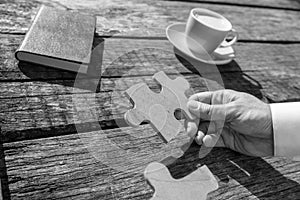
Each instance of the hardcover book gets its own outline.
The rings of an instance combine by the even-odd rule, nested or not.
[[[83,73],[87,73],[88,66],[90,62],[95,28],[96,24],[96,19],[95,17],[73,12],[63,10],[59,10],[42,5],[37,14],[22,43],[14,55],[18,60],[30,62],[52,67]]]

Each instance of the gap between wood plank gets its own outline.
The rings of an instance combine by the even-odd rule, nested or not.
[[[9,131],[5,133],[5,136],[2,136],[2,143],[10,143],[19,141],[39,139],[45,138],[58,137],[66,135],[69,135],[82,133],[94,131],[98,131],[100,126],[102,131],[103,130],[108,130],[112,129],[129,127],[129,125],[125,122],[124,118],[116,118],[114,119],[104,120],[93,122],[87,122],[80,124],[69,124],[56,126],[52,126],[47,128],[41,128],[29,129],[13,131]],[[149,124],[148,122],[143,122],[139,125],[144,125]],[[17,137],[13,137],[17,135],[20,135]],[[82,128],[82,130],[79,129]]]
[[[187,0],[189,1],[183,0],[165,0],[168,1],[175,1],[189,3],[201,3],[219,5],[231,6],[248,7],[256,8],[267,9],[283,10],[296,11],[300,11],[300,9],[298,8],[297,8],[279,7],[263,5],[244,4],[243,4],[227,2],[212,2],[208,1],[194,0]]]
[[[94,38],[103,38],[122,39],[130,39],[135,40],[133,39],[142,40],[168,40],[167,37],[151,36],[121,36],[115,35],[117,36],[105,35],[98,35],[96,32]],[[250,39],[252,40],[246,39],[239,39],[238,42],[241,43],[253,43],[272,44],[300,44],[300,40],[298,41],[280,40],[260,40]],[[16,35],[21,36],[26,34],[24,33],[17,33],[19,32],[14,33],[6,32],[1,32],[0,30],[0,34],[5,35]]]
[[[84,121],[83,123],[79,122],[72,122],[68,124],[61,124],[60,120],[65,120],[69,110],[71,111],[70,113],[72,113],[71,109],[67,109],[67,110],[62,112],[58,111],[53,114],[57,115],[66,114],[59,118],[58,123],[54,122],[53,127],[46,127],[38,128],[38,130],[35,128],[40,126],[28,126],[28,129],[19,131],[14,129],[7,129],[7,131],[3,135],[8,136],[7,141],[21,140],[26,139],[31,139],[31,137],[35,137],[39,138],[39,137],[42,133],[46,133],[47,137],[53,137],[57,134],[61,135],[66,134],[71,134],[75,133],[76,129],[74,129],[74,123],[80,125],[84,125]],[[122,118],[122,113],[118,113],[120,114],[114,118],[112,118],[105,122],[102,122],[102,118],[99,123],[98,121],[94,121],[88,124],[89,125],[102,123],[106,123],[107,124],[101,126],[108,128],[106,129],[113,129],[114,127],[112,123],[115,119],[119,119]],[[287,62],[292,61],[291,66],[298,66],[294,62],[297,54],[293,54],[288,57],[290,59],[284,59],[287,57],[282,57],[283,61]],[[59,108],[61,107],[57,106],[50,105],[49,110],[48,109],[49,108],[45,109],[42,106],[41,109],[44,113],[47,109],[50,113],[52,113],[53,109]],[[268,89],[268,87],[274,87],[273,85],[268,84],[264,86],[269,93],[268,94],[272,96],[271,91],[273,91],[273,89]],[[267,63],[270,64],[277,66],[277,63],[281,60],[279,55],[274,62],[274,63],[268,61]],[[276,81],[276,77],[280,77],[280,73],[278,74],[269,74],[267,73],[263,75],[267,76],[270,75]],[[298,94],[293,96],[292,92],[287,98],[299,98]],[[58,99],[53,99],[45,100],[45,102],[54,102]],[[296,50],[298,49],[290,48],[284,49],[285,50],[292,50],[290,51]],[[288,84],[282,85],[282,88],[289,86],[293,87],[287,83]],[[274,96],[274,100],[276,101],[283,100],[279,98],[281,97],[275,98]],[[262,68],[256,66],[254,71],[259,72],[255,70],[257,69],[262,70]],[[277,53],[281,52],[282,47],[279,47],[280,51],[275,51],[275,52],[277,56]],[[168,43],[166,42],[157,41],[160,45],[164,45],[161,43]],[[266,79],[260,76],[258,76],[262,78],[257,80],[262,80],[266,81]],[[248,46],[254,49],[255,49],[256,45],[251,45],[253,46]],[[136,45],[134,40],[130,42],[134,45]],[[252,60],[248,61],[245,63],[250,62],[246,65],[251,64]],[[267,45],[272,48],[276,45]],[[268,70],[270,68],[263,68],[264,70]],[[258,89],[256,86],[253,90],[253,91]],[[69,98],[63,98],[64,101],[68,99]],[[244,86],[243,87],[247,88],[248,84]],[[274,68],[278,70],[275,72],[281,72],[276,68]],[[2,116],[7,116],[6,113]],[[35,117],[37,117],[32,115],[31,118]],[[292,73],[289,71],[287,71],[287,73]],[[272,84],[277,82],[273,81],[275,82],[271,82]],[[16,111],[18,111],[18,109],[16,106]],[[68,107],[67,103],[65,107]],[[248,89],[252,90],[251,87]],[[249,45],[245,45],[243,46],[247,46]],[[119,75],[118,73],[115,75]],[[227,75],[230,73],[226,73]],[[296,91],[294,90],[292,89],[292,91]],[[45,105],[44,103],[41,105]],[[32,107],[30,106],[30,108],[34,108]],[[119,41],[123,42],[122,40]],[[14,110],[11,111],[15,112]],[[245,70],[242,71],[245,72]],[[257,57],[252,57],[255,58]],[[293,69],[292,67],[291,70]],[[249,84],[252,85],[254,84]],[[284,99],[287,100],[286,98]],[[61,122],[64,123],[66,122]],[[92,127],[87,127],[90,128]]]
[[[103,35],[110,35],[118,33],[122,35],[145,36],[165,36],[164,29],[169,23],[176,22],[185,22],[184,16],[188,16],[189,10],[200,5],[197,3],[192,3],[174,2],[158,0],[150,3],[144,0],[140,1],[132,0],[126,3],[121,3],[116,0],[103,5],[96,3],[83,6],[80,3],[72,4],[68,1],[65,2],[66,6],[82,12],[101,15],[97,23],[97,32]],[[251,8],[247,7],[229,6],[214,4],[206,4],[202,3],[201,7],[212,9],[222,14],[231,20],[237,30],[241,33],[242,39],[283,40],[300,40],[299,36],[295,34],[298,30],[298,15],[294,11],[282,10],[260,9]],[[16,11],[13,13],[9,13],[3,16],[8,21],[5,26],[1,27],[3,32],[25,33],[30,24],[30,18],[34,17],[39,3],[30,4],[23,2],[17,7],[8,5],[10,10]],[[272,5],[272,6],[296,8],[299,6],[297,2],[289,4],[281,3],[276,4],[278,0],[275,3],[262,3],[267,6]],[[31,8],[32,6],[36,10],[24,10],[24,8]],[[254,4],[262,4],[257,0],[255,0]],[[207,0],[210,1],[226,1],[224,0]],[[241,4],[238,0],[230,0],[238,3]],[[49,4],[55,7],[60,7],[55,4]],[[142,13],[142,15],[137,15],[134,13]],[[152,16],[156,16],[154,22]],[[107,9],[113,12],[106,12]],[[149,24],[144,22],[149,20]],[[241,15],[244,19],[240,19]],[[15,22],[15,18],[19,19]],[[253,4],[252,2],[247,4]]]
[[[21,83],[26,82],[30,82],[49,81],[68,81],[66,80],[74,81],[75,79],[73,78],[50,78],[46,79],[40,78],[36,78],[34,79],[12,79],[14,80],[9,79],[1,80],[0,78],[0,83],[2,82],[4,83],[13,82],[19,82]],[[127,75],[113,76],[115,75],[107,76],[105,75],[101,76],[101,79],[121,78],[125,78],[142,77],[151,77],[154,75],[152,74],[140,74],[136,75],[132,74],[134,75]],[[100,77],[96,76],[87,76],[83,78],[76,78],[77,81],[78,80],[93,79],[97,79]],[[180,74],[184,76],[185,75],[191,75],[196,74],[193,72],[181,72]],[[170,76],[174,75],[178,75],[178,73],[167,73],[166,71],[166,74]],[[256,72],[256,70],[243,70],[243,72]],[[229,71],[227,72],[222,72],[225,73],[234,73],[239,71]],[[206,73],[209,74],[214,74],[212,73]]]
[[[254,39],[249,40],[245,39],[239,39],[238,42],[241,43],[254,43],[271,44],[300,44],[300,41],[296,41],[280,40],[252,40]],[[134,36],[113,36],[103,35],[101,36],[99,35],[94,36],[97,38],[107,38],[124,39],[140,39],[157,40],[168,40],[167,37],[152,37]]]
[[[111,119],[103,120],[100,121],[86,122],[78,124],[64,124],[55,126],[47,127],[36,128],[32,128],[21,130],[8,131],[4,133],[1,137],[2,143],[11,143],[19,141],[39,139],[45,138],[58,137],[69,135],[82,133],[94,131],[98,131],[99,129],[104,130],[111,130],[113,129],[129,127],[129,125],[125,122],[124,118],[115,118]],[[291,102],[300,101],[300,98],[292,98],[294,99],[289,99],[285,101],[274,101],[272,99],[270,103]],[[140,126],[143,125],[150,124],[147,122],[142,122]]]

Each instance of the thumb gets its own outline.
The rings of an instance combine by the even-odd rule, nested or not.
[[[226,104],[224,104],[212,105],[196,101],[192,100],[190,100],[187,104],[187,106],[190,112],[197,117],[206,120],[214,121],[218,120],[222,120],[222,121],[226,119],[227,110],[225,109],[227,108]]]

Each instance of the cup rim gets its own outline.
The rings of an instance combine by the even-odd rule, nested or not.
[[[222,31],[226,32],[231,30],[233,28],[232,24],[227,18],[220,14],[211,10],[203,8],[193,8],[190,12],[190,14],[193,18],[194,19],[198,22],[202,24],[211,29],[215,30]],[[223,19],[227,21],[229,25],[229,27],[225,29],[223,28],[214,27],[208,24],[205,24],[203,23],[199,20],[197,18],[194,13],[194,11],[198,11],[196,10],[204,11],[218,16]]]

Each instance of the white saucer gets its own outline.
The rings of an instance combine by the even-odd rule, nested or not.
[[[168,39],[173,45],[175,47],[183,53],[192,58],[201,62],[207,63],[208,64],[212,64],[221,65],[226,64],[232,61],[232,60],[235,56],[235,52],[234,50],[231,46],[227,47],[220,47],[215,50],[212,54],[208,55],[208,54],[204,55],[195,53],[191,51],[188,47],[186,43],[185,26],[187,26],[183,23],[177,23],[171,25],[167,27],[166,32],[167,37]]]

